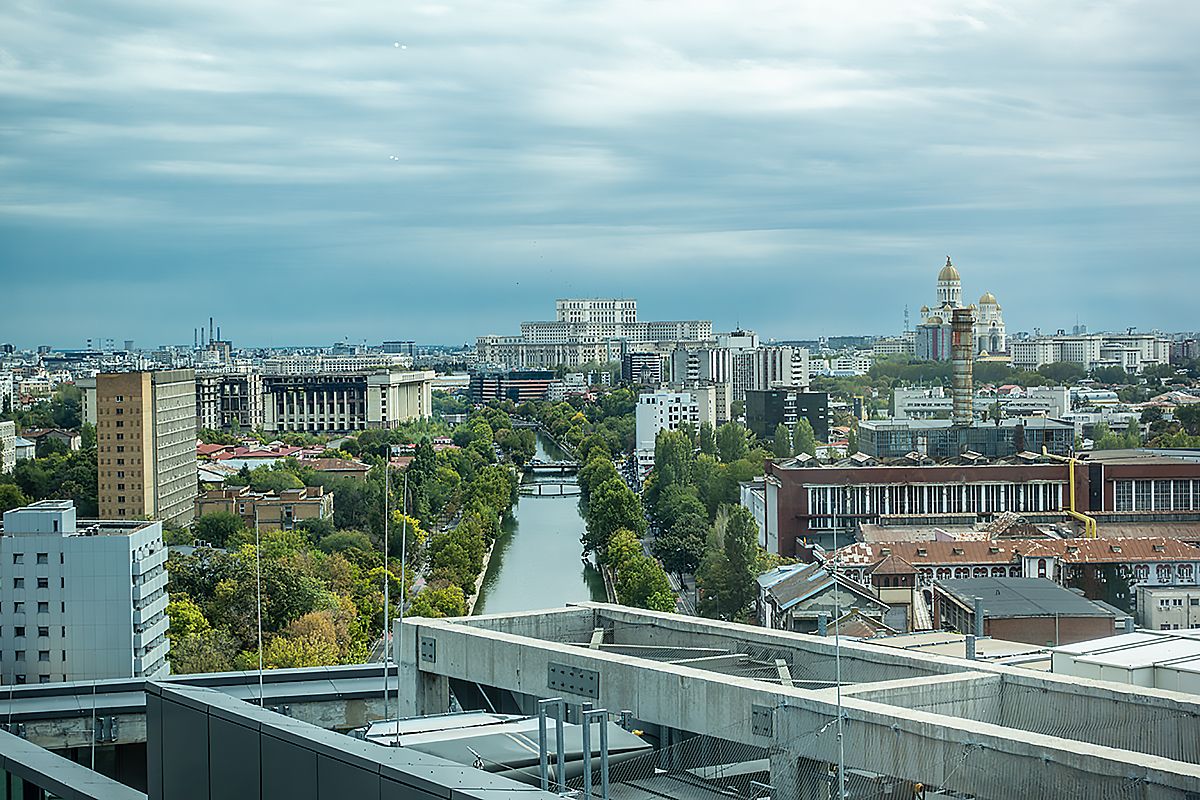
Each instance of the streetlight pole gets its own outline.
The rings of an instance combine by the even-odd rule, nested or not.
[[[257,594],[257,630],[259,699],[260,707],[264,707],[263,686],[264,655],[263,650],[262,613],[262,587],[261,564],[261,544],[259,514],[259,503],[255,501],[254,509],[255,513],[256,574]]]
[[[383,652],[383,718],[386,723],[388,716],[389,688],[388,672],[390,648],[388,636],[390,628],[390,604],[389,544],[390,490],[390,442],[385,445],[384,471],[385,475],[384,513],[384,531],[383,544],[384,570],[383,575],[384,587]]]
[[[406,578],[407,560],[406,548],[407,538],[407,524],[408,496],[407,492],[408,476],[407,470],[405,470],[402,498],[402,557],[400,589],[401,593],[399,615],[401,634],[397,641],[397,645],[400,649],[397,659],[397,665],[401,663],[403,656],[402,652],[404,639],[403,624],[405,609],[407,576]],[[397,714],[399,719],[400,689],[398,674],[397,691]],[[398,745],[399,731],[399,725],[397,721],[396,731],[396,742]]]

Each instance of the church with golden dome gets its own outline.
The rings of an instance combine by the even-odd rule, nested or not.
[[[949,346],[951,317],[954,308],[963,308],[961,276],[948,255],[945,264],[938,274],[936,286],[936,300],[934,306],[921,306],[921,323],[917,333],[915,348],[917,357],[929,360],[948,360],[950,356]],[[975,310],[975,351],[977,355],[1001,353],[1007,351],[1006,330],[1001,307],[994,294],[987,290],[980,298],[977,305],[971,305]]]

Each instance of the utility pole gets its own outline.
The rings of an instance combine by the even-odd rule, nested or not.
[[[388,716],[389,690],[388,670],[390,649],[389,645],[390,615],[389,601],[390,589],[389,559],[388,555],[389,545],[390,489],[390,475],[389,471],[391,446],[390,442],[385,444],[384,454],[385,458],[384,468],[385,478],[384,509],[384,530],[383,545],[384,567],[383,579],[384,585],[384,614],[382,635],[383,639],[383,718],[386,723]]]

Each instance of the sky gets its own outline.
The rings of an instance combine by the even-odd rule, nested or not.
[[[996,293],[1010,331],[1058,328],[1196,330],[1200,214],[1200,2],[1132,1],[810,0],[544,0],[435,3],[421,0],[87,0],[7,0],[0,13],[0,341],[72,347],[95,335],[150,345],[186,342],[213,315],[236,346],[407,340],[461,344],[485,333],[515,334],[522,320],[551,319],[555,297],[635,296],[643,319],[712,319],[717,330],[749,326],[768,339],[896,333],[933,298],[936,274],[949,253],[962,273],[965,299]]]

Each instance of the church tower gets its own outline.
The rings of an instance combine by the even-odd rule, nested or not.
[[[959,273],[952,263],[950,257],[947,255],[946,263],[939,273],[937,284],[937,303],[939,307],[949,306],[955,308],[962,306],[962,296],[961,281]]]

